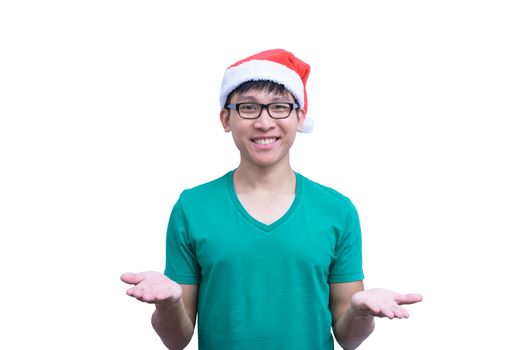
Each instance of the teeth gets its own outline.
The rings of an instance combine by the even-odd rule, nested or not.
[[[257,144],[260,144],[265,145],[270,144],[276,142],[277,139],[275,138],[266,138],[262,139],[256,139],[253,141]]]

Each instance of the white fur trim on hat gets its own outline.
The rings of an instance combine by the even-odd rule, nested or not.
[[[310,117],[306,117],[303,124],[299,130],[298,131],[302,133],[310,133],[313,131],[314,127],[314,120]]]
[[[282,84],[297,100],[301,108],[304,108],[304,86],[300,77],[295,71],[279,63],[266,60],[251,60],[232,67],[226,70],[222,81],[220,93],[220,105],[224,108],[228,95],[240,85],[245,82],[250,81],[267,80]]]

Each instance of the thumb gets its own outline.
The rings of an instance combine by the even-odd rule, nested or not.
[[[141,272],[142,273],[138,273],[126,272],[121,275],[120,278],[122,281],[128,284],[137,284],[144,280],[145,274]]]
[[[398,303],[401,304],[413,304],[422,301],[423,299],[422,295],[413,293],[414,294],[407,294],[401,295],[396,298]]]

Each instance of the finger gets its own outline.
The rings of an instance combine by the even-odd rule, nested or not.
[[[149,292],[144,291],[142,288],[137,287],[133,287],[129,289],[126,292],[129,296],[134,298],[142,302],[152,303],[156,302],[154,295],[153,295]]]
[[[401,318],[399,319],[407,318],[409,317],[409,313],[404,308],[397,306],[392,307],[392,309],[395,316],[395,318]]]
[[[145,275],[144,273],[138,273],[126,272],[120,276],[120,279],[124,282],[130,284],[137,284],[139,283],[144,279]]]
[[[143,294],[144,296],[144,291],[140,288],[132,288],[132,294],[129,294],[132,296],[140,300],[142,300]]]
[[[395,298],[396,300],[399,305],[406,304],[412,304],[417,303],[423,300],[423,299],[422,295],[413,293],[412,294],[408,294],[400,295]]]
[[[392,319],[396,316],[395,315],[391,308],[387,307],[382,307],[380,310],[380,314],[390,319]]]
[[[156,300],[156,296],[152,293],[150,292],[145,292],[141,298],[141,300],[145,302],[150,303],[154,302]]]

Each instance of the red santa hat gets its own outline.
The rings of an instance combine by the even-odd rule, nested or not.
[[[221,86],[220,95],[220,106],[224,107],[229,94],[244,82],[251,81],[267,80],[284,85],[289,92],[295,97],[300,107],[307,113],[307,103],[306,84],[310,70],[310,66],[296,57],[290,52],[280,49],[274,49],[261,52],[241,60],[228,67],[224,75]],[[302,127],[299,131],[305,133],[312,132],[314,124],[311,118],[307,117]]]

